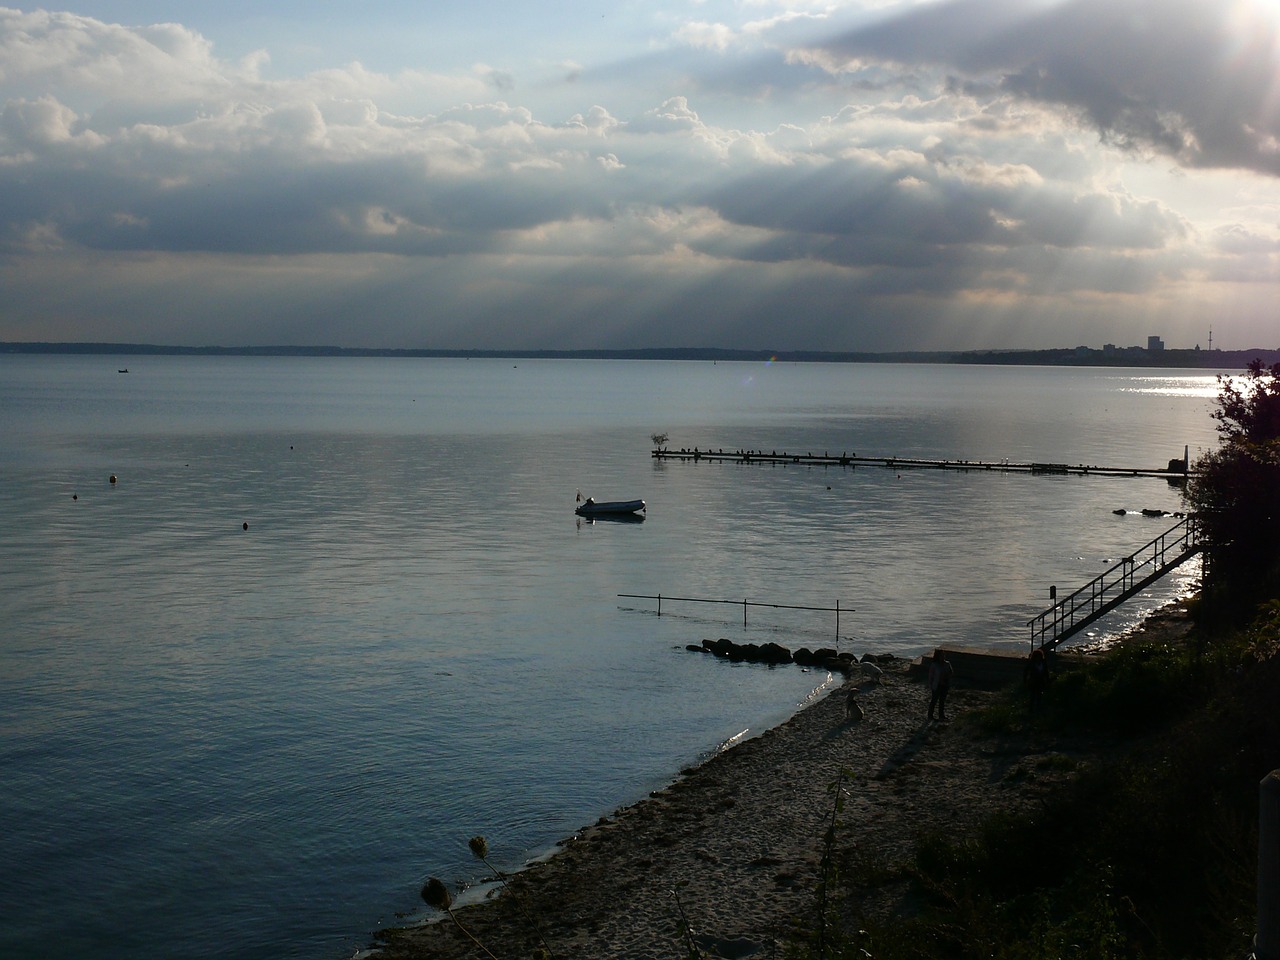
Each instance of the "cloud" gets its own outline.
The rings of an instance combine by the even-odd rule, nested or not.
[[[626,209],[698,207],[755,239],[706,244],[699,235],[682,242],[711,256],[764,260],[814,259],[848,267],[931,265],[960,256],[967,245],[999,250],[1023,246],[1158,249],[1185,236],[1186,228],[1171,211],[1122,194],[1047,183],[1031,166],[950,155],[936,142],[928,150],[848,148],[853,122],[808,131],[783,127],[774,136],[708,128],[684,97],[674,97],[627,124],[599,109],[558,127],[538,122],[527,109],[500,103],[466,105],[420,120],[384,117],[370,101],[291,102],[250,109],[243,107],[169,127],[140,126],[109,137],[72,136],[75,114],[53,101],[10,103],[0,121],[8,149],[32,157],[31,163],[0,170],[0,180],[22,176],[23,224],[54,225],[65,240],[98,249],[202,250],[262,254],[389,252],[417,256],[443,256],[505,249],[526,231],[584,220],[624,222]],[[536,245],[526,233],[520,245],[528,254]],[[904,113],[927,113],[920,104],[909,103]]]
[[[356,62],[294,76],[266,77],[267,55],[221,60],[209,40],[178,24],[130,29],[68,14],[0,12],[0,284],[7,292],[0,339],[31,334],[42,322],[164,342],[322,342],[395,346],[631,346],[721,344],[775,348],[887,349],[957,345],[975,316],[1036,346],[1057,338],[1000,317],[1070,317],[1074,344],[1119,318],[1136,325],[1175,306],[1189,324],[1232,292],[1269,319],[1262,291],[1278,278],[1277,195],[1264,177],[1209,216],[1186,213],[1173,176],[1152,192],[1125,181],[1135,155],[1173,157],[1192,178],[1219,153],[1243,157],[1264,173],[1266,116],[1233,144],[1206,146],[1210,121],[1229,124],[1250,112],[1238,103],[1208,117],[1212,94],[1161,82],[1184,68],[1225,96],[1240,92],[1211,52],[1216,46],[1143,48],[1138,66],[1105,62],[1119,50],[1093,54],[1084,0],[1049,7],[966,0],[915,8],[849,31],[826,9],[718,24],[708,16],[662,34],[686,39],[648,58],[612,65],[611,86],[598,86],[601,70],[561,56],[545,61],[556,77],[542,89],[518,69],[469,63],[453,72],[371,70]],[[1177,4],[1167,23],[1130,26],[1174,39],[1227,20]],[[820,25],[835,40],[795,42]],[[1252,64],[1247,43],[1234,64]],[[1091,339],[1124,341],[1114,330]],[[1113,17],[1095,28],[1119,32]]]
[[[132,98],[174,99],[212,94],[225,90],[230,81],[250,79],[255,57],[240,67],[218,62],[212,55],[212,45],[200,35],[177,24],[161,24],[133,29],[71,14],[38,10],[29,13],[0,7],[0,83],[8,90],[36,89],[66,95],[70,90],[85,98],[126,94]]]
[[[1071,0],[1051,5],[1020,0],[954,0],[911,10],[796,53],[834,73],[857,72],[873,65],[946,68],[974,81],[989,82],[993,91],[1076,110],[1110,143],[1132,149],[1162,152],[1191,167],[1233,167],[1280,175],[1280,84],[1280,26],[1259,4],[1197,0]]]
[[[677,41],[694,47],[720,51],[726,50],[734,41],[734,31],[725,24],[700,21],[692,21],[684,24],[673,34]]]
[[[696,111],[691,108],[685,96],[671,97],[658,107],[649,110],[630,124],[628,129],[638,132],[687,132],[699,130],[704,126],[700,120]]]

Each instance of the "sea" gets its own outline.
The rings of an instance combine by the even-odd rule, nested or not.
[[[334,960],[362,955],[378,929],[428,918],[418,890],[432,876],[461,891],[485,877],[467,842],[483,834],[499,869],[514,869],[729,745],[779,724],[839,682],[822,670],[725,662],[686,648],[710,637],[913,657],[946,643],[1029,649],[1028,621],[1048,605],[1051,586],[1065,595],[1173,525],[1182,494],[1165,479],[891,468],[660,461],[650,456],[658,433],[670,447],[1153,468],[1214,448],[1215,371],[938,365],[491,359],[0,355],[0,948],[0,956],[24,958]],[[1155,608],[1194,589],[1197,570],[1189,564],[1093,627],[1084,642],[1117,636]],[[588,521],[574,516],[576,498],[647,501],[643,522]]]

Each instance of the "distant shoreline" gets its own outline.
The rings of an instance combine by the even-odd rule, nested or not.
[[[227,356],[255,356],[528,359],[660,360],[748,362],[905,363],[942,364],[1242,369],[1257,358],[1269,365],[1280,363],[1280,349],[1212,350],[1188,349],[1149,350],[1141,347],[1095,349],[1083,347],[1028,350],[857,352],[800,350],[794,351],[742,350],[715,348],[650,348],[622,350],[544,350],[512,349],[500,350],[357,348],[330,346],[182,346],[129,343],[85,342],[0,342],[0,354]]]

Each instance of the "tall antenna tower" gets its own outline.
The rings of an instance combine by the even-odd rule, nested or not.
[[[1209,331],[1208,342],[1208,347],[1209,351],[1213,351],[1213,333],[1211,327]]]

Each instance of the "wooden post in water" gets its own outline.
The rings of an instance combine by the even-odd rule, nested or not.
[[[1258,912],[1254,954],[1257,960],[1280,960],[1280,769],[1276,769],[1261,780],[1259,787],[1259,834],[1257,896]]]

